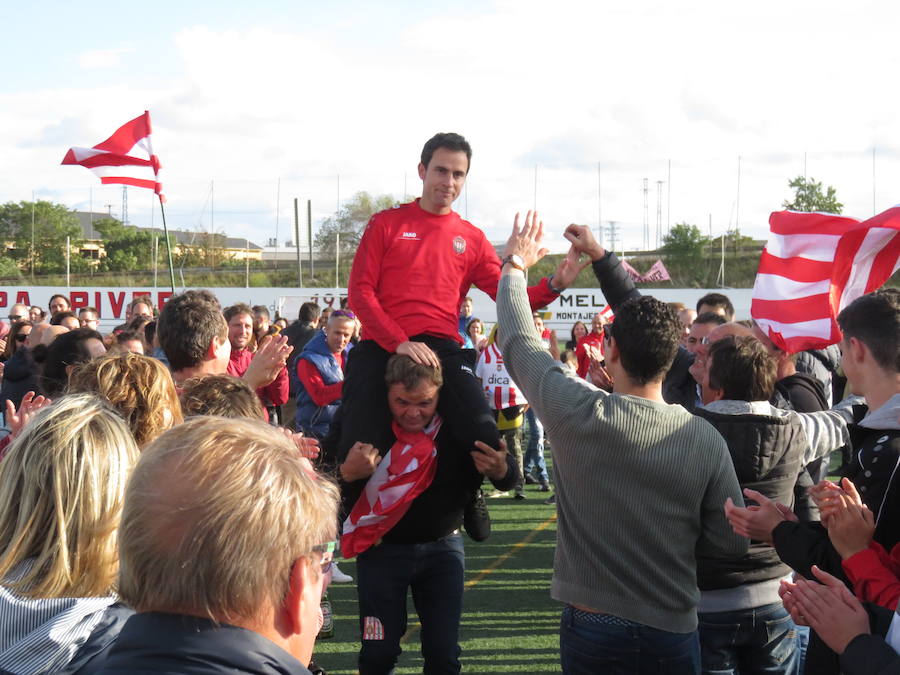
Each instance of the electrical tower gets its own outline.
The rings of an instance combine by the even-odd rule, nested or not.
[[[121,212],[122,216],[121,220],[123,225],[128,225],[128,203],[127,186],[123,185],[122,190],[122,210]]]
[[[648,178],[643,178],[643,249],[648,250],[650,245],[649,222],[649,207],[648,184]]]
[[[607,250],[612,251],[617,250],[619,242],[619,229],[617,221],[608,221],[607,229]]]

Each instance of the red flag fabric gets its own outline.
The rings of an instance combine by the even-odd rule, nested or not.
[[[93,171],[101,180],[102,184],[122,184],[151,189],[165,201],[159,176],[161,166],[158,157],[153,153],[151,141],[152,130],[149,112],[145,111],[142,115],[120,127],[112,136],[91,148],[74,147],[69,149],[62,162],[63,165],[80,165]],[[147,153],[147,158],[138,157],[133,154],[137,150],[142,150]]]
[[[821,348],[840,341],[841,337],[836,318],[840,311],[856,298],[880,288],[900,265],[900,206],[895,206],[865,221],[829,214],[785,211],[772,213],[770,217],[770,237],[762,254],[754,287],[751,308],[752,318],[779,348],[790,353]]]
[[[376,468],[343,525],[341,548],[343,557],[350,558],[370,548],[405,515],[414,499],[418,496],[431,484],[437,467],[435,438],[441,426],[441,418],[436,414],[431,423],[423,431],[416,433],[405,432],[394,422],[392,427],[397,440]]]
[[[601,317],[608,323],[613,321],[614,317],[614,313],[611,305],[606,305],[600,312]]]

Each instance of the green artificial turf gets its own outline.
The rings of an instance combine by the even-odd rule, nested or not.
[[[558,632],[561,605],[550,598],[549,591],[555,542],[555,507],[542,504],[548,493],[537,492],[537,486],[527,486],[527,499],[518,502],[510,497],[487,500],[492,520],[492,535],[485,543],[475,543],[464,534],[466,557],[466,586],[460,634],[463,673],[515,673],[523,675],[542,673],[559,673]],[[355,675],[359,640],[356,587],[352,584],[331,584],[329,591],[335,617],[335,637],[316,644],[315,661],[331,675]],[[420,653],[419,627],[410,598],[408,606],[410,620],[396,674],[422,673],[423,663]],[[340,569],[355,577],[355,561],[340,561]]]

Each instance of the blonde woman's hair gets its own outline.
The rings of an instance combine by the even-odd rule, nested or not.
[[[64,397],[38,413],[12,444],[0,464],[0,582],[21,596],[36,598],[89,597],[108,595],[114,587],[118,565],[116,534],[122,509],[127,479],[139,453],[131,433],[119,415],[105,402],[95,395],[81,394]],[[8,578],[18,565],[29,558],[36,559],[26,573],[13,581]]]
[[[163,611],[190,614],[232,623],[250,619],[263,619],[265,609],[280,606],[289,588],[291,568],[297,559],[308,557],[308,565],[318,561],[312,549],[335,538],[338,489],[332,481],[312,473],[310,465],[301,458],[293,442],[262,421],[197,416],[165,433],[145,448],[128,485],[120,533],[120,564],[119,592],[123,600],[138,611]]]
[[[182,422],[182,412],[176,389],[170,373],[156,358],[132,353],[115,353],[79,365],[71,374],[68,387],[70,393],[86,392],[95,393],[108,400],[127,422],[139,446],[143,447],[169,428]]]
[[[265,420],[264,408],[256,392],[242,379],[229,375],[206,375],[189,379],[182,383],[181,402],[182,410],[185,416],[211,415],[234,418],[245,418]]]

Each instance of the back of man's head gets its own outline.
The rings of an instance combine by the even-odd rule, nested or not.
[[[305,302],[300,307],[298,319],[301,323],[312,323],[320,317],[321,313],[321,308],[316,302]]]
[[[401,384],[408,390],[416,389],[419,383],[423,381],[441,388],[443,381],[441,368],[415,362],[409,356],[395,354],[389,358],[385,370],[385,383],[389,388],[394,384]]]
[[[605,328],[615,340],[621,359],[622,367],[635,384],[644,385],[650,382],[662,380],[671,366],[677,352],[682,332],[682,326],[675,311],[666,304],[650,296],[643,296],[625,301],[617,311],[614,321]]]
[[[421,153],[421,163],[427,168],[435,151],[440,148],[456,152],[463,152],[466,154],[468,163],[467,170],[471,168],[471,160],[472,152],[471,147],[467,140],[459,134],[451,132],[446,133],[438,133],[426,142]]]
[[[776,364],[760,341],[752,336],[737,336],[729,335],[711,344],[707,358],[708,380],[711,389],[722,391],[722,398],[731,400],[750,401],[768,401],[773,394],[776,378]]]
[[[709,311],[722,313],[728,322],[733,321],[735,313],[734,307],[728,296],[720,293],[713,292],[705,295],[697,301],[696,310],[698,315]]]
[[[900,373],[900,289],[892,288],[884,288],[856,299],[841,311],[837,318],[838,323],[845,339],[855,338],[866,345],[878,365],[889,373]]]
[[[159,315],[156,329],[160,345],[164,351],[172,369],[176,371],[199,366],[204,360],[214,338],[221,342],[227,339],[227,326],[221,312],[221,306],[216,298],[211,292],[204,290],[189,290],[168,300]]]
[[[271,623],[273,612],[281,607],[288,592],[295,561],[303,560],[312,567],[320,561],[313,552],[336,537],[337,487],[324,477],[316,477],[291,440],[261,421],[198,416],[165,433],[144,450],[128,485],[119,536],[120,564],[119,593],[124,601],[139,612],[157,611],[198,616],[242,626]]]

